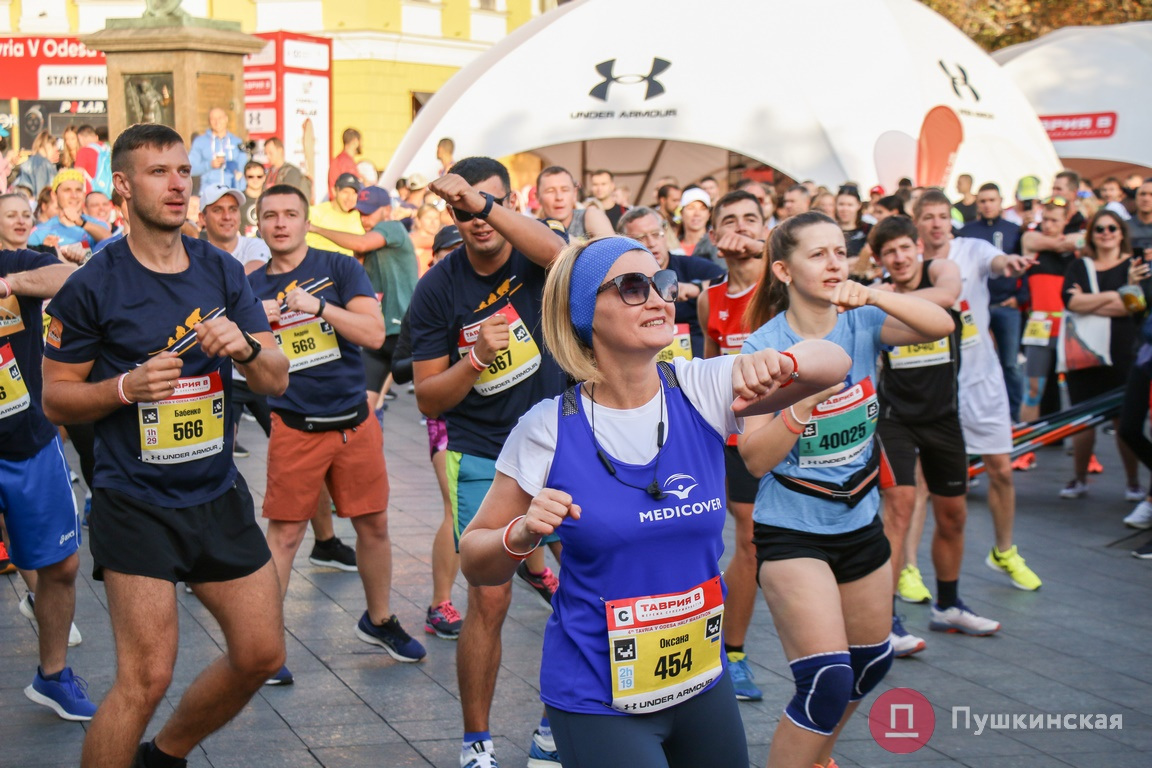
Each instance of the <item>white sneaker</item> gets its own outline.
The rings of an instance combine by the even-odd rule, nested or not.
[[[1136,506],[1132,512],[1123,519],[1124,524],[1135,529],[1147,529],[1152,528],[1152,503],[1144,499]]]
[[[498,764],[495,758],[494,742],[490,740],[474,742],[468,749],[461,752],[460,763],[461,768],[498,768]]]
[[[1125,501],[1133,503],[1144,501],[1147,495],[1144,489],[1139,486],[1128,486],[1125,491]]]
[[[993,634],[1001,628],[1000,623],[977,615],[969,609],[960,600],[956,604],[945,610],[940,610],[935,603],[931,609],[931,616],[929,626],[929,630],[981,636]]]
[[[901,618],[895,615],[892,619],[892,629],[889,638],[895,658],[903,658],[923,650],[927,646],[924,640],[908,632],[903,626]]]
[[[35,614],[34,605],[34,595],[29,591],[19,603],[19,612],[38,626]],[[69,647],[74,647],[82,644],[82,635],[74,623],[72,623],[70,629],[68,644]]]
[[[1059,493],[1060,498],[1067,499],[1077,499],[1087,494],[1088,488],[1087,484],[1074,479],[1067,484]]]

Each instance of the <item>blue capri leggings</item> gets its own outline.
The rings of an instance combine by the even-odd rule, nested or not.
[[[620,716],[570,713],[546,706],[554,739],[564,768],[700,768],[704,766],[724,766],[728,768],[745,768],[749,765],[745,733],[735,696],[729,676],[726,672],[712,688],[679,705],[652,714]]]

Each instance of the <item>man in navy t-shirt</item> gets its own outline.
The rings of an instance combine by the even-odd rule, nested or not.
[[[278,396],[288,385],[288,361],[277,348],[262,309],[236,260],[206,242],[181,237],[192,186],[190,163],[180,135],[164,125],[137,125],[121,133],[112,151],[113,181],[129,208],[132,230],[72,275],[46,310],[50,318],[44,365],[44,413],[54,423],[95,422],[97,450],[90,529],[95,578],[104,580],[116,645],[116,679],[92,721],[84,743],[81,766],[91,767],[136,765],[179,766],[198,743],[233,718],[285,659],[279,583],[245,483],[232,463],[233,434],[229,404],[232,363],[238,365],[254,392]],[[175,712],[151,742],[137,745],[170,682],[177,654],[178,628],[174,582],[187,582],[222,628],[227,652],[189,686]]]
[[[541,309],[545,270],[564,246],[564,240],[545,224],[517,213],[507,169],[494,159],[476,157],[458,161],[447,175],[432,184],[432,191],[448,202],[464,242],[418,282],[409,308],[417,401],[423,414],[445,418],[448,436],[447,461],[457,538],[474,516],[495,475],[495,461],[505,440],[521,416],[540,400],[560,394],[567,381],[542,342]],[[500,632],[511,599],[510,584],[497,587],[469,587],[468,612],[457,645],[457,671],[465,730],[461,763],[465,768],[494,765],[488,718],[500,661]],[[556,581],[544,564],[541,551],[536,564],[528,559],[520,577],[531,579],[550,596]],[[534,735],[529,758],[544,766],[555,749],[548,730]]]
[[[326,484],[339,516],[350,518],[357,535],[357,564],[368,605],[355,631],[362,641],[381,646],[397,661],[418,662],[425,654],[425,649],[405,632],[390,608],[391,552],[387,513],[389,491],[380,422],[371,417],[364,388],[364,368],[359,347],[381,347],[385,335],[380,306],[365,271],[353,257],[308,247],[308,201],[296,187],[278,184],[264,191],[256,204],[260,232],[273,255],[269,264],[248,276],[255,293],[262,301],[278,344],[290,360],[290,383],[284,395],[268,398],[273,412],[263,516],[269,520],[268,541],[280,578],[282,593],[286,594],[294,557]],[[281,669],[277,682],[286,682],[287,670]]]
[[[66,663],[71,621],[74,610],[80,529],[63,446],[55,427],[45,418],[42,408],[42,300],[55,294],[75,267],[62,264],[52,255],[25,250],[0,250],[0,512],[4,513],[11,544],[11,560],[20,570],[34,572],[28,583],[31,591],[21,604],[21,611],[38,621],[40,666],[25,693],[30,700],[51,708],[64,720],[88,721],[97,709]]]

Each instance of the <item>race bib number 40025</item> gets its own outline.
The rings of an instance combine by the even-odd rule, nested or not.
[[[141,446],[141,460],[146,463],[173,464],[196,460],[221,452],[224,442],[224,395],[220,373],[215,371],[207,375],[177,379],[174,394],[162,401],[137,404]]]
[[[685,592],[606,601],[606,606],[612,687],[612,707],[619,711],[636,714],[658,711],[682,702],[702,691],[722,673],[721,636],[723,617],[723,596],[719,575]]]
[[[875,431],[879,408],[877,399],[870,376],[866,377],[856,385],[830,398],[817,406],[799,441],[799,467],[822,467],[839,466],[849,463],[866,449]]]

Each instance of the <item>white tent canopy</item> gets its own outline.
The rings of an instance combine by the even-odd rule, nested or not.
[[[866,188],[878,182],[891,190],[902,175],[926,184],[947,184],[962,171],[1011,191],[1020,176],[1034,174],[1048,179],[1060,167],[1054,151],[1030,105],[994,61],[950,23],[915,0],[808,0],[715,0],[705,5],[687,0],[578,0],[544,14],[507,37],[450,79],[420,112],[385,172],[385,183],[430,166],[440,137],[454,138],[457,157],[535,152],[547,163],[563,164],[578,174],[602,166],[654,182],[666,172],[684,182],[727,167],[727,152],[739,153],[793,176],[832,186],[850,178]],[[635,199],[652,191],[634,183]],[[669,17],[691,22],[665,25]],[[861,77],[861,61],[867,61],[867,77]]]
[[[1096,161],[1092,167],[1077,162],[1077,167],[1095,169],[1092,174],[1107,173],[1128,165],[1152,168],[1152,37],[1152,20],[1107,26],[1071,27],[1055,31],[1038,39],[998,51],[993,55],[1028,98],[1046,125],[1060,158]]]

